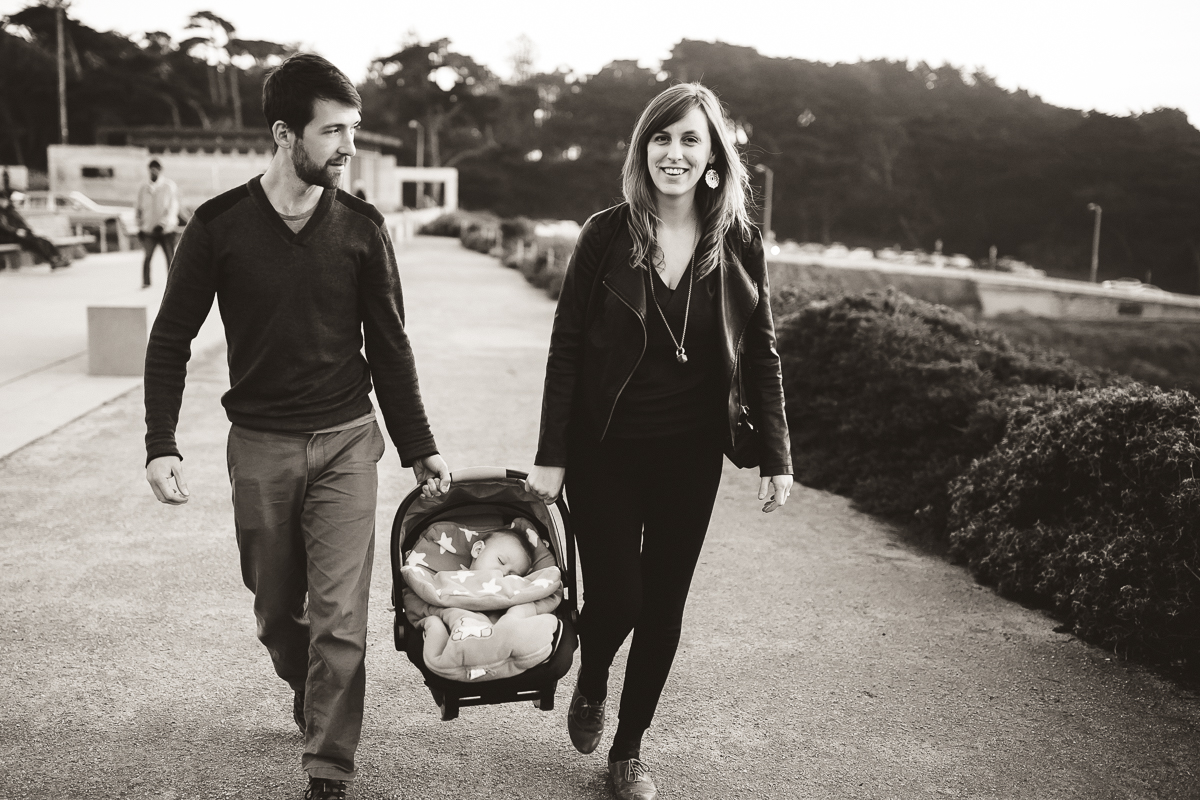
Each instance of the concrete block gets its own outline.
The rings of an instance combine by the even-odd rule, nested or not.
[[[147,310],[145,305],[126,306],[89,306],[87,310],[88,316],[88,374],[98,376],[141,376],[144,372],[144,365],[148,335]]]

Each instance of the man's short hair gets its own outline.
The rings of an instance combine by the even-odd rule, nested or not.
[[[149,161],[148,168],[155,169],[162,169],[161,163],[157,159]]]
[[[281,119],[296,136],[302,136],[304,129],[314,116],[314,103],[318,100],[329,100],[361,110],[362,106],[360,95],[345,74],[327,60],[316,54],[298,53],[291,56],[268,74],[263,87],[263,112],[269,127]]]

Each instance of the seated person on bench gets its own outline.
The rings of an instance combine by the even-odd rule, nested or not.
[[[0,192],[0,243],[15,244],[34,255],[36,259],[50,264],[53,269],[70,266],[70,260],[63,256],[52,242],[35,234],[13,205],[7,193]]]

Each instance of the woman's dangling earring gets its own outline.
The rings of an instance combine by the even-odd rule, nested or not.
[[[718,186],[720,181],[720,177],[714,168],[710,167],[705,173],[704,178],[707,185],[710,189],[716,189]]]

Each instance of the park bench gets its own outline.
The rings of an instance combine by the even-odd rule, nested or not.
[[[29,213],[26,220],[34,232],[55,244],[63,255],[74,260],[86,256],[86,245],[92,244],[97,240],[91,234],[77,234],[73,231],[70,218],[60,214]]]
[[[19,245],[13,244],[0,244],[0,269],[14,269],[20,266],[22,249]]]
[[[74,234],[69,218],[55,214],[39,214],[35,212],[29,214],[25,218],[34,233],[52,242],[67,259],[76,260],[87,255],[86,246],[92,244],[96,241],[94,236],[87,234]],[[0,269],[14,269],[36,263],[35,257],[16,244],[0,244]]]

